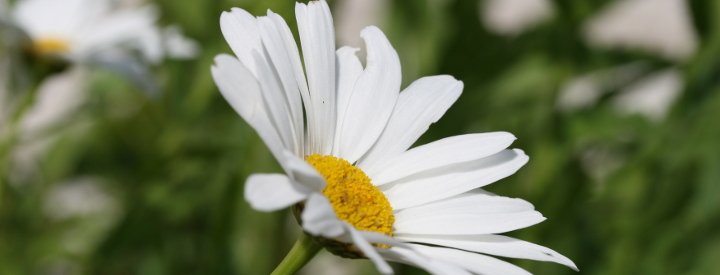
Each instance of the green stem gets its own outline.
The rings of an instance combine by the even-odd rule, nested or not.
[[[308,234],[303,233],[295,243],[290,251],[270,275],[281,275],[294,274],[312,259],[320,250],[321,246],[314,241]]]

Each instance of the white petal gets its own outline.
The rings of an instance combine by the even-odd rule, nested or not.
[[[513,174],[529,160],[522,150],[514,149],[503,151],[490,157],[433,170],[411,176],[394,183],[384,191],[394,210],[398,210],[439,200],[463,193],[489,184]]]
[[[317,193],[315,193],[310,195],[305,204],[301,217],[303,229],[311,235],[327,237],[328,238],[335,238],[343,235],[346,231],[344,223],[337,218],[331,205],[325,197]]]
[[[331,152],[335,129],[336,113],[335,70],[335,42],[333,22],[328,5],[325,1],[313,1],[306,4],[296,3],[296,15],[310,93],[311,107],[314,112],[313,117],[308,119],[309,138],[309,153],[317,153],[326,155]]]
[[[490,275],[498,274],[499,275],[529,275],[532,274],[523,269],[512,264],[485,255],[453,249],[420,245],[411,245],[412,248],[422,254],[428,257],[455,264],[471,272],[479,274]]]
[[[262,92],[261,94],[264,100],[264,103],[267,109],[269,118],[277,130],[279,136],[283,142],[285,148],[300,155],[302,144],[298,143],[298,136],[303,134],[302,132],[298,133],[294,124],[293,118],[291,117],[290,106],[288,99],[281,86],[279,77],[276,72],[271,69],[271,64],[266,63],[270,60],[266,55],[264,56],[257,52],[253,52],[258,74],[257,78]]]
[[[480,190],[475,190],[449,198],[431,203],[399,210],[395,214],[396,221],[402,221],[426,217],[435,215],[440,216],[445,214],[458,213],[488,214],[497,213],[508,213],[530,211],[534,210],[534,206],[530,203],[524,200],[516,198],[510,198],[496,195]]]
[[[356,247],[360,249],[364,256],[371,260],[375,265],[378,270],[381,274],[393,274],[393,270],[388,264],[380,255],[372,245],[366,240],[363,237],[360,233],[351,226],[346,224],[347,231],[349,232],[353,242]]]
[[[98,18],[91,18],[93,23],[83,22],[84,27],[75,31],[73,41],[75,45],[73,47],[73,52],[80,56],[86,57],[94,53],[103,52],[111,48],[123,45],[133,47],[141,52],[148,61],[157,62],[161,59],[163,50],[161,30],[155,26],[159,13],[155,7],[148,5],[141,8],[115,11],[104,15]]]
[[[400,94],[395,108],[385,129],[376,143],[358,164],[366,172],[383,165],[377,165],[379,161],[394,157],[404,152],[429,128],[430,124],[435,123],[457,99],[462,91],[463,83],[450,76],[442,75],[421,78],[415,81]]]
[[[376,141],[385,127],[397,101],[401,80],[401,70],[398,55],[385,36],[378,28],[372,26],[364,29],[361,34],[366,43],[367,53],[367,66],[357,81],[350,97],[348,106],[341,122],[338,156],[352,163],[359,159]]]
[[[471,273],[455,265],[451,264],[432,258],[427,257],[411,249],[399,247],[393,247],[387,250],[379,251],[384,258],[388,260],[416,266],[421,268],[433,274],[442,275],[470,275]]]
[[[191,59],[197,57],[201,51],[199,44],[194,40],[184,35],[180,27],[176,25],[172,25],[163,29],[162,34],[162,38],[166,54],[167,57],[179,59]]]
[[[688,1],[668,0],[656,0],[652,1],[638,0],[627,0],[623,1],[613,1],[587,21],[584,27],[585,36],[590,45],[605,48],[617,48],[645,50],[676,61],[686,61],[696,53],[700,44],[693,20],[693,16]]]
[[[252,73],[257,77],[257,72],[252,52],[254,51],[261,52],[262,44],[257,24],[257,19],[245,10],[238,8],[234,8],[229,12],[222,12],[220,19],[220,23],[221,31],[225,39],[235,54]]]
[[[395,234],[435,234],[446,235],[469,234],[486,234],[501,233],[523,228],[539,223],[545,219],[540,213],[534,210],[532,204],[520,199],[515,199],[475,192],[470,194],[465,194],[449,199],[417,207],[405,209],[396,213]]]
[[[505,236],[497,235],[454,235],[450,236],[446,235],[402,235],[395,238],[409,242],[424,243],[443,246],[453,248],[505,257],[527,259],[541,261],[546,261],[558,263],[569,267],[577,271],[576,265],[568,258],[548,248],[528,242]]]
[[[277,76],[276,81],[280,84],[278,87],[283,93],[286,99],[291,123],[293,127],[295,152],[298,155],[304,155],[303,149],[304,145],[304,125],[303,108],[301,98],[301,90],[306,90],[299,87],[302,85],[307,85],[303,82],[299,84],[298,79],[303,77],[298,51],[294,43],[294,39],[285,22],[278,15],[268,11],[268,16],[258,18],[258,24],[266,52],[265,57],[267,61],[271,62],[270,70]]]
[[[234,57],[222,54],[215,57],[215,64],[211,69],[213,77],[220,91],[227,101],[244,120],[254,128],[278,161],[282,163],[284,159],[283,153],[284,147],[277,131],[271,123],[264,106],[259,84],[250,71]]]
[[[325,181],[321,175],[311,166],[306,162],[286,150],[284,153],[284,161],[281,162],[287,173],[296,181],[304,185],[314,192],[321,192],[325,186]]]
[[[290,180],[287,176],[280,174],[253,174],[246,181],[244,194],[246,199],[254,209],[261,211],[273,211],[285,208],[290,206],[305,199],[310,192],[308,189]]]
[[[671,68],[651,74],[624,88],[617,97],[613,98],[612,103],[619,111],[630,114],[637,113],[645,116],[654,121],[660,121],[665,118],[670,108],[682,91],[684,84],[682,72],[675,68]]]
[[[336,86],[337,94],[337,118],[336,129],[340,129],[340,122],[344,120],[345,112],[350,102],[350,98],[356,82],[363,70],[362,64],[356,55],[358,49],[349,47],[342,47],[336,51],[337,65],[336,64],[337,76]],[[335,138],[333,150],[333,155],[337,155],[339,146],[339,138],[340,131],[338,130],[335,134]]]
[[[365,171],[373,180],[376,185],[380,185],[400,179],[417,173],[464,162],[476,160],[493,155],[505,149],[516,139],[512,134],[505,132],[489,133],[471,134],[449,137],[411,149],[393,158],[385,159],[379,165]]]
[[[399,241],[392,237],[380,233],[369,231],[357,231],[361,234],[364,239],[371,243],[376,244],[386,244],[391,246],[408,247],[404,242]]]

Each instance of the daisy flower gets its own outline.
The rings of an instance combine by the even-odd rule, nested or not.
[[[26,34],[30,41],[29,51],[40,56],[56,56],[74,62],[87,62],[99,58],[101,63],[109,58],[122,59],[118,52],[138,51],[146,61],[157,62],[166,57],[177,57],[181,58],[192,57],[197,50],[194,42],[184,39],[181,43],[167,44],[166,40],[177,40],[176,30],[164,31],[157,26],[158,14],[154,7],[149,5],[141,6],[124,5],[120,2],[112,0],[19,0],[2,18],[6,24],[12,25]],[[167,37],[168,33],[174,37]]]
[[[255,17],[239,7],[223,13],[220,19],[221,30],[236,57],[223,54],[216,57],[212,75],[222,94],[245,121],[254,128],[283,168],[285,174],[256,174],[249,177],[245,186],[245,197],[252,207],[261,211],[271,211],[292,207],[304,230],[312,239],[301,237],[306,246],[319,244],[334,254],[348,258],[369,258],[383,275],[393,273],[387,261],[411,264],[436,274],[528,274],[525,270],[489,255],[554,262],[576,268],[571,260],[548,248],[497,234],[531,226],[546,219],[524,200],[494,195],[480,188],[512,174],[527,162],[528,158],[520,149],[507,149],[516,137],[504,132],[459,135],[411,148],[412,144],[458,99],[463,83],[447,75],[424,77],[413,82],[400,93],[401,69],[397,53],[380,30],[372,25],[359,33],[365,43],[367,58],[364,66],[355,54],[359,49],[344,47],[336,50],[333,20],[326,2],[314,1],[307,4],[297,3],[295,9],[302,52],[302,59],[291,31],[283,18],[269,10],[266,16]]]

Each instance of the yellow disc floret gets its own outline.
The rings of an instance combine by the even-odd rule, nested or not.
[[[395,219],[389,202],[383,193],[371,183],[371,179],[360,169],[343,159],[332,156],[327,156],[314,154],[306,157],[306,161],[312,165],[326,180],[326,185],[322,192],[330,201],[338,218],[349,223],[359,230],[376,232],[391,236]]]
[[[61,38],[53,37],[48,37],[44,38],[37,39],[33,41],[33,51],[39,55],[55,55],[65,53],[70,50],[70,43],[66,40]]]

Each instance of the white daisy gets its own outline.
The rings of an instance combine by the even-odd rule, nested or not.
[[[415,265],[437,274],[528,274],[523,269],[487,255],[557,262],[576,269],[572,261],[548,248],[497,234],[531,226],[546,219],[526,201],[494,195],[479,188],[513,174],[529,160],[521,150],[507,148],[515,138],[512,134],[501,132],[454,136],[409,149],[430,124],[438,120],[460,95],[463,84],[449,75],[422,77],[400,92],[401,73],[398,55],[382,32],[375,27],[367,27],[360,33],[367,47],[367,61],[364,67],[355,54],[358,49],[343,47],[336,51],[333,21],[325,1],[314,1],[307,4],[296,3],[296,14],[303,56],[302,60],[288,24],[278,15],[268,10],[267,16],[255,17],[244,10],[236,8],[222,14],[220,21],[222,32],[236,56],[219,55],[212,69],[213,77],[223,95],[237,112],[255,129],[287,174],[254,174],[246,181],[245,198],[256,210],[271,211],[294,206],[304,230],[331,252],[345,257],[370,259],[383,274],[393,273],[386,260]]]
[[[151,62],[156,62],[165,57],[173,57],[175,50],[170,46],[164,45],[164,33],[156,24],[158,14],[154,7],[149,5],[130,7],[122,6],[118,1],[110,0],[20,0],[8,11],[10,23],[27,34],[31,41],[31,49],[35,54],[58,56],[76,62],[85,62],[89,59],[100,58],[107,58],[101,55],[109,53],[117,56],[117,51],[135,50],[140,52],[145,59]],[[186,51],[177,57],[187,57]],[[186,43],[182,47],[187,48]]]

